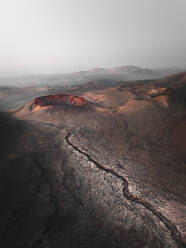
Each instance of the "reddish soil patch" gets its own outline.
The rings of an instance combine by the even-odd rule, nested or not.
[[[164,95],[162,95],[157,97],[154,99],[165,107],[168,107],[167,97]]]
[[[66,94],[60,94],[58,95],[50,95],[39,97],[38,96],[35,100],[35,104],[37,105],[46,106],[54,106],[67,104],[70,105],[81,107],[88,102],[84,99],[84,98],[76,96],[74,96]]]
[[[186,158],[186,122],[181,122],[183,123],[178,124],[176,128],[174,129],[173,134],[173,141],[179,149],[185,158]]]

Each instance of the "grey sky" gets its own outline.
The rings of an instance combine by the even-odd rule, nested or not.
[[[132,64],[144,67],[167,67],[171,66],[186,67],[186,0],[0,0],[0,68],[8,68],[19,70],[34,72],[65,72],[84,69],[91,67],[110,67],[118,65]]]

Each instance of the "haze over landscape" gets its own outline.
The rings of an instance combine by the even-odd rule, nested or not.
[[[71,0],[31,0],[1,0],[0,5],[0,53],[1,57],[0,64],[0,75],[5,76],[41,73],[59,73],[72,72],[97,67],[104,67],[108,68],[123,65],[135,65],[146,68],[165,68],[169,67],[186,68],[186,40],[185,25],[186,19],[185,14],[186,2],[182,0],[173,1],[165,0],[150,1],[146,0],[136,1],[124,0],[104,0],[100,1],[82,0],[75,1]]]
[[[0,184],[0,248],[161,248],[186,248],[186,52],[186,1],[150,0],[94,0],[0,0]]]

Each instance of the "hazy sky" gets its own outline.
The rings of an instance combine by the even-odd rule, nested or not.
[[[120,65],[132,64],[144,67],[168,67],[173,66],[182,67],[186,67],[186,0],[0,0],[0,70],[7,69],[30,72],[66,72],[93,67],[109,67]]]

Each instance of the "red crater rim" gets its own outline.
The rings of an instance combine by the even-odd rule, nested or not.
[[[84,98],[77,96],[75,96],[67,94],[60,94],[56,95],[50,95],[38,97],[36,98],[34,103],[37,105],[44,106],[53,106],[64,105],[69,105],[74,106],[81,107],[87,103],[87,102]]]

